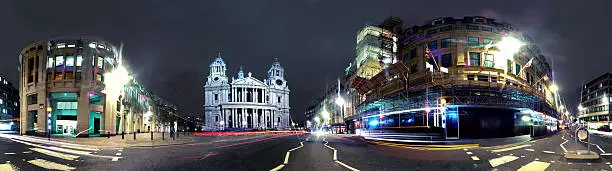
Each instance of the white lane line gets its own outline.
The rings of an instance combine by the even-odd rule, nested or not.
[[[502,152],[513,150],[514,150],[530,146],[532,145],[526,144],[524,145],[516,146],[502,149],[492,150],[493,153]]]
[[[335,162],[349,169],[350,170],[355,171],[359,171],[359,170],[345,164],[337,160]]]
[[[9,163],[6,164],[0,164],[0,170],[5,171],[15,171],[19,169],[17,168],[15,168],[17,167]]]
[[[3,153],[6,155],[13,155],[17,153],[12,153],[8,152],[10,153]]]
[[[475,161],[481,160],[476,156],[471,156],[471,159]]]
[[[82,147],[71,145],[58,145],[61,147],[70,148],[78,150],[94,151],[98,151],[101,149],[93,148]]]
[[[68,160],[74,160],[80,157],[75,155],[65,154],[61,153],[52,151],[39,148],[30,148],[30,150],[38,152],[46,155],[63,159]]]
[[[121,153],[116,153],[115,155],[119,156],[123,154]]]
[[[32,146],[46,149],[51,150],[67,153],[82,155],[97,157],[106,158],[111,158],[111,159],[116,156],[109,156],[97,155],[89,154],[92,152],[87,152],[83,151],[73,150],[56,147],[53,147],[43,146],[27,142],[14,139],[10,139],[13,141],[28,145]]]
[[[502,157],[501,157],[489,160],[490,165],[493,167],[494,167],[510,162],[515,160],[519,158],[520,157],[512,156],[504,156]]]
[[[564,144],[568,142],[568,140],[565,140],[564,142],[560,144],[560,147],[565,151],[563,152],[567,152],[567,150],[564,146]]]
[[[471,152],[466,152],[466,154],[470,155],[474,154]]]
[[[527,151],[532,151],[532,152],[536,150],[532,149],[524,149]]]
[[[27,153],[25,154],[29,153],[32,153],[32,151],[26,151],[22,153]]]
[[[603,156],[611,156],[612,154],[612,153],[603,153],[599,155]]]
[[[534,161],[518,169],[518,171],[543,171],[547,168],[549,167],[550,163],[543,162],[539,161]]]
[[[551,154],[555,154],[555,152],[549,151],[542,151],[545,153]]]
[[[116,157],[111,160],[113,161],[118,161],[119,159],[120,158]]]
[[[608,165],[611,167],[612,169],[612,165]]]
[[[72,170],[76,169],[76,168],[61,164],[49,161],[42,159],[37,159],[33,160],[29,160],[28,162],[32,164],[46,169],[57,170]]]

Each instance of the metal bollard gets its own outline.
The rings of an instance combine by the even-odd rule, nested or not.
[[[133,132],[133,137],[135,141],[136,139],[136,132]]]
[[[165,137],[164,133],[165,134],[162,130],[162,140],[164,140],[164,135]]]
[[[126,132],[122,131],[122,139],[124,139],[125,133]]]
[[[151,140],[153,140],[153,131],[149,132],[151,133]]]
[[[172,135],[172,139],[175,140],[175,136],[177,136],[175,134],[177,133],[173,132],[171,133]]]
[[[50,142],[51,134],[51,130],[48,130],[48,139]]]
[[[176,138],[179,138],[180,132],[178,133],[174,133],[176,134]]]
[[[110,136],[110,131],[107,131],[107,137],[109,140]]]

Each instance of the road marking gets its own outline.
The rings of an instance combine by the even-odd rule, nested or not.
[[[574,163],[568,162],[568,165],[572,165]]]
[[[462,150],[467,151],[469,149],[464,149]]]
[[[560,144],[560,147],[565,151],[563,152],[567,152],[567,150],[563,145],[569,141],[567,140],[564,141],[564,142]]]
[[[471,156],[471,159],[475,161],[481,160],[476,156]]]
[[[510,162],[515,160],[519,158],[515,156],[504,156],[502,157],[501,157],[489,160],[490,165],[493,167],[494,167]]]
[[[599,154],[603,156],[608,156],[612,155],[612,153],[602,153],[604,154]]]
[[[46,169],[57,170],[72,170],[76,169],[76,168],[61,164],[49,161],[42,159],[37,159],[33,160],[29,160],[28,162],[32,164]]]
[[[27,142],[14,139],[10,139],[13,141],[18,142],[23,144],[41,148],[57,151],[61,152],[74,154],[91,156],[96,157],[108,158],[112,158],[115,156],[107,156],[97,155],[89,154],[92,152],[87,152],[83,151],[73,150],[56,147],[51,147],[39,145]]]
[[[518,171],[543,171],[547,168],[549,167],[550,163],[542,162],[538,161],[534,161],[518,169]]]
[[[555,161],[551,161],[551,163],[555,163]]]
[[[492,150],[493,153],[494,151],[494,153],[507,151],[514,150],[530,146],[532,145],[526,144],[524,145],[516,146],[502,149]]]
[[[17,168],[11,164],[7,164],[9,163],[5,164],[0,164],[0,170],[5,171],[13,171],[17,170]]]
[[[282,168],[286,165],[282,164],[280,165],[279,165],[276,167],[270,170],[271,171],[278,171],[282,169]]]
[[[286,155],[284,159],[284,163],[282,164],[288,164],[289,156],[290,156],[290,152],[288,152],[290,151],[286,152]]]
[[[119,159],[120,158],[116,157],[111,160],[113,161],[118,161]]]
[[[612,169],[612,165],[608,165],[611,167]]]
[[[17,153],[15,153],[3,153],[6,155],[13,155]]]
[[[32,151],[24,151],[26,152],[22,152],[25,153],[32,153]]]
[[[55,157],[67,160],[74,160],[80,157],[75,155],[65,154],[48,150],[39,148],[30,148],[30,150],[38,152],[46,155]]]
[[[115,155],[120,156],[118,155],[122,155],[122,153],[116,153]]]
[[[79,150],[94,151],[98,151],[101,149],[93,148],[82,147],[70,145],[58,145],[61,147],[70,148]]]
[[[117,151],[121,152],[124,151],[120,149]]]
[[[466,154],[470,155],[474,154],[471,152],[466,152]]]
[[[345,164],[337,160],[335,162],[353,171],[359,171],[359,170]]]
[[[524,158],[526,156],[521,156],[519,157]]]
[[[527,151],[532,151],[532,152],[536,150],[532,149],[524,149]]]
[[[555,152],[549,151],[542,151],[545,153],[551,154],[555,154]]]

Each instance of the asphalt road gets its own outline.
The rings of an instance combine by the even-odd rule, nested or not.
[[[600,160],[587,162],[568,162],[563,156],[564,151],[584,148],[584,143],[577,144],[564,134],[561,133],[547,138],[527,142],[491,147],[455,146],[438,146],[398,144],[381,142],[365,142],[359,137],[343,135],[277,134],[211,138],[201,137],[194,143],[170,146],[138,148],[97,148],[16,138],[0,138],[0,157],[1,161],[0,170],[42,170],[47,169],[70,170],[301,170],[453,170],[612,170],[610,159],[605,156]],[[612,151],[610,137],[593,137],[591,143],[597,144],[605,151]]]

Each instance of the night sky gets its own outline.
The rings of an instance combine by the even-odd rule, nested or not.
[[[611,1],[570,1],[538,1],[530,0],[496,1],[454,0],[444,1],[312,0],[307,1],[289,0],[266,1],[262,0],[235,1],[227,0],[213,2],[208,0],[179,3],[168,1],[87,1],[92,3],[85,3],[81,1],[43,1],[1,0],[0,5],[0,73],[18,85],[18,54],[22,47],[36,40],[64,36],[87,35],[100,37],[118,45],[123,41],[126,61],[139,80],[157,94],[178,105],[183,113],[203,115],[203,85],[208,72],[208,66],[220,51],[228,67],[228,75],[235,76],[240,65],[259,79],[263,80],[274,58],[278,58],[284,68],[290,89],[291,113],[295,118],[303,118],[304,109],[312,99],[324,89],[327,83],[333,84],[354,56],[356,32],[364,25],[377,23],[392,15],[402,17],[406,26],[421,25],[427,20],[448,16],[457,17],[479,15],[493,18],[511,23],[533,38],[553,63],[556,79],[563,94],[571,109],[576,109],[581,83],[611,70],[612,56],[605,51],[610,48],[612,37]]]

